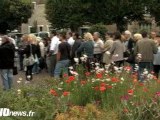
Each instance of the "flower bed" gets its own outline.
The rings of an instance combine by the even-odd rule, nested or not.
[[[98,67],[94,70],[90,72],[87,72],[79,65],[76,66],[77,72],[70,68],[71,76],[63,75],[63,80],[56,80],[52,79],[46,80],[42,80],[42,82],[36,85],[32,85],[24,86],[21,79],[16,82],[19,84],[18,89],[6,92],[1,91],[0,104],[0,108],[9,108],[12,110],[23,110],[27,111],[31,110],[35,112],[35,116],[29,119],[31,120],[54,120],[52,119],[61,120],[68,120],[72,119],[77,120],[86,120],[90,119],[94,120],[110,120],[111,117],[114,120],[160,120],[160,109],[159,111],[160,103],[160,80],[156,79],[153,75],[144,70],[145,82],[138,82],[136,73],[131,75],[131,67],[118,68],[114,67],[114,74],[112,68],[110,72],[107,65],[105,69]],[[21,120],[21,117],[16,118],[10,117],[13,120]],[[28,120],[28,119],[23,117],[23,120]]]

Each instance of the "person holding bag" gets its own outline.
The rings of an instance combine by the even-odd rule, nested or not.
[[[24,83],[31,83],[29,82],[33,79],[32,72],[33,67],[36,61],[36,57],[37,51],[36,45],[34,43],[36,40],[36,36],[32,34],[29,34],[27,40],[27,45],[25,49],[24,50],[24,59],[23,63],[26,69],[25,72],[26,70],[26,82]]]

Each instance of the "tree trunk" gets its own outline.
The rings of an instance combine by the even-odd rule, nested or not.
[[[121,33],[128,29],[127,27],[127,23],[124,23],[119,21],[116,23],[117,29],[117,31],[121,32]]]

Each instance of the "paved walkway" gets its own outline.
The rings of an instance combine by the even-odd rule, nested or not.
[[[52,79],[49,74],[44,71],[41,72],[41,73],[33,75],[33,79],[31,83],[34,84],[38,84],[36,83],[43,81],[41,80]],[[18,75],[15,75],[14,77],[13,84],[13,85],[16,89],[17,83],[17,81],[20,79],[18,78],[22,78],[22,81],[25,82],[25,72],[19,71],[18,70]],[[2,80],[0,76],[0,89],[2,89]]]

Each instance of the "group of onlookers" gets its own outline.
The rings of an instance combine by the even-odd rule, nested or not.
[[[62,74],[69,74],[68,67],[71,66],[75,66],[77,62],[80,64],[84,64],[85,69],[90,72],[94,68],[93,63],[99,63],[100,66],[103,67],[106,65],[113,63],[118,67],[128,64],[132,67],[131,72],[134,72],[136,63],[139,65],[138,75],[138,79],[143,82],[143,73],[144,69],[151,71],[153,70],[157,79],[160,69],[160,37],[157,36],[155,32],[151,32],[150,37],[147,32],[137,33],[133,35],[128,30],[123,33],[118,32],[112,33],[106,33],[105,40],[102,38],[100,33],[96,31],[92,34],[88,32],[84,34],[83,39],[78,33],[66,32],[68,33],[63,32],[51,31],[51,37],[42,39],[32,34],[26,35],[28,34],[22,36],[21,40],[17,46],[12,39],[6,36],[2,36],[1,39],[2,39],[0,47],[0,66],[1,74],[3,81],[4,89],[10,89],[12,80],[12,68],[16,66],[14,66],[14,58],[15,46],[19,49],[17,49],[19,56],[19,62],[20,70],[25,70],[26,74],[26,83],[28,83],[33,79],[32,75],[40,73],[45,67],[49,74],[55,78],[60,78]],[[82,55],[88,56],[85,62],[80,59]],[[25,63],[28,59],[31,63],[33,58],[35,63],[31,64]],[[74,61],[76,57],[78,60]]]

